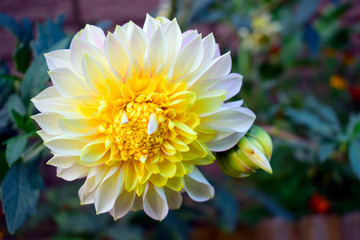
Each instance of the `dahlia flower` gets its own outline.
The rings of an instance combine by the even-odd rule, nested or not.
[[[54,156],[47,163],[57,167],[57,176],[69,181],[81,178],[87,178],[79,191],[80,204],[94,204],[97,213],[109,212],[115,219],[121,218],[131,210],[143,209],[147,215],[154,219],[161,220],[167,215],[169,209],[179,208],[182,201],[181,192],[187,192],[190,198],[199,202],[213,198],[214,190],[196,166],[210,164],[216,159],[211,152],[224,151],[234,146],[252,125],[256,115],[250,110],[242,106],[242,101],[224,102],[239,92],[242,82],[242,76],[234,73],[229,74],[231,67],[230,53],[221,55],[212,33],[204,38],[194,30],[182,33],[175,19],[171,21],[165,18],[154,19],[148,15],[142,29],[132,22],[116,27],[115,31],[106,35],[99,27],[88,25],[73,37],[70,49],[56,50],[45,55],[53,86],[47,88],[31,100],[40,112],[32,117],[42,129],[38,133]]]

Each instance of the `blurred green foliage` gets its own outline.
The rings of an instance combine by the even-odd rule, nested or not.
[[[8,231],[20,237],[31,236],[40,238],[51,236],[55,239],[188,239],[192,230],[205,224],[216,226],[225,232],[233,232],[239,222],[254,224],[262,218],[268,216],[278,216],[288,219],[295,219],[309,213],[321,212],[310,200],[320,194],[331,206],[325,211],[338,214],[359,210],[360,190],[359,186],[360,176],[360,47],[352,39],[360,37],[360,28],[347,17],[351,9],[360,7],[356,2],[341,3],[335,0],[322,3],[318,0],[281,1],[259,0],[255,1],[235,0],[180,0],[174,1],[168,13],[170,17],[176,16],[183,29],[204,25],[230,29],[231,46],[219,43],[222,49],[232,50],[233,60],[233,71],[244,75],[244,84],[240,94],[236,99],[244,99],[246,103],[258,116],[256,123],[266,129],[274,139],[274,151],[271,162],[274,174],[270,175],[264,172],[259,172],[245,179],[235,179],[220,175],[206,174],[217,190],[214,200],[195,205],[186,197],[180,210],[171,212],[162,223],[151,220],[141,212],[134,212],[115,223],[107,214],[96,216],[92,206],[80,207],[77,194],[79,182],[68,184],[54,180],[45,172],[39,170],[49,156],[36,132],[36,127],[30,117],[35,112],[30,99],[44,89],[49,79],[43,53],[57,49],[69,47],[72,35],[63,31],[63,17],[41,23],[33,23],[27,18],[17,21],[8,15],[0,14],[0,25],[16,36],[17,42],[13,57],[14,70],[0,59],[0,137],[3,144],[0,149],[0,166],[1,200]],[[45,189],[42,176],[47,180]],[[24,225],[29,214],[33,214]]]

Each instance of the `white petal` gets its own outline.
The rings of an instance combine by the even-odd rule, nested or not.
[[[150,119],[149,119],[147,131],[148,135],[150,135],[154,133],[157,129],[158,126],[157,117],[155,113],[153,113],[150,115]]]
[[[53,135],[57,135],[62,134],[62,132],[59,126],[59,119],[63,118],[62,117],[62,116],[56,113],[41,113],[37,114],[30,117],[35,120],[40,127],[42,129],[47,133]]]
[[[224,76],[228,74],[229,74],[232,65],[231,60],[230,52],[227,52],[227,53],[218,58],[213,60],[212,62],[212,66],[202,75],[200,79],[206,79]]]
[[[98,48],[76,37],[74,37],[71,47],[71,55],[72,63],[74,67],[80,75],[83,75],[82,64],[84,55],[87,55],[96,60],[105,67],[107,65],[107,61],[103,52]]]
[[[201,37],[199,36],[188,43],[179,53],[175,61],[174,69],[173,74],[173,78],[174,80],[185,75],[188,75],[195,71],[199,66],[202,60],[203,52],[203,47],[201,39]]]
[[[92,167],[90,171],[84,184],[85,186],[85,192],[86,194],[96,190],[97,187],[109,171],[109,167],[106,165],[103,165],[99,166],[95,167],[97,168]]]
[[[94,204],[95,200],[95,194],[99,185],[103,180],[105,176],[109,173],[109,169],[111,169],[106,165],[100,165],[102,166],[98,166],[95,168],[90,168],[90,170],[87,176],[87,178],[85,182],[79,190],[79,196],[82,205],[85,204]],[[112,169],[112,173],[108,175],[112,175],[116,169]]]
[[[112,68],[122,79],[126,79],[130,67],[130,58],[128,50],[126,46],[123,41],[114,35],[110,33],[109,33],[106,40],[105,47],[105,52],[109,62],[110,62]]]
[[[59,125],[62,132],[67,136],[75,137],[84,136],[94,135],[98,133],[98,127],[97,122],[91,119],[79,118],[69,119],[63,118],[59,120]]]
[[[194,104],[191,109],[191,111],[195,112],[201,116],[204,115],[214,112],[222,105],[225,97],[226,91],[224,90],[209,90],[209,91],[197,93],[197,98]]]
[[[195,166],[194,169],[191,173],[184,176],[184,187],[192,200],[199,202],[207,201],[214,196],[214,189],[208,182],[201,173]]]
[[[87,24],[81,33],[80,39],[85,41],[103,50],[104,49],[105,35],[102,29],[96,26]]]
[[[225,96],[225,101],[236,95],[240,90],[242,83],[242,76],[239,74],[234,73],[230,73],[230,74],[224,77],[222,77],[200,81],[196,82],[193,86],[191,86],[190,90],[197,92],[207,91],[210,90],[223,89],[227,91],[227,93]]]
[[[84,90],[83,85],[84,87],[84,83],[80,84],[82,80],[78,79],[73,71],[67,68],[58,68],[54,70],[49,72],[48,72],[54,85],[58,91],[62,96],[67,97],[78,96],[87,94]]]
[[[197,31],[198,30],[189,30],[182,33],[182,44],[181,49],[191,41],[197,37],[200,36]]]
[[[99,160],[105,155],[108,150],[105,148],[105,144],[106,138],[102,138],[99,138],[89,143],[82,148],[80,158],[81,161],[87,163],[91,163],[95,162]]]
[[[156,17],[156,20],[159,22],[160,26],[164,25],[169,23],[171,21],[169,19],[163,16],[160,16]]]
[[[148,45],[148,39],[146,35],[142,29],[135,25],[131,34],[130,39],[130,50],[132,55],[137,61],[137,62],[142,64],[144,59],[145,52]]]
[[[110,214],[113,216],[114,220],[116,220],[123,217],[124,216],[130,211],[133,205],[135,197],[135,193],[134,191],[130,192],[128,192],[124,189],[119,195],[114,205],[113,209],[110,210]]]
[[[213,60],[216,49],[216,43],[214,37],[212,33],[208,34],[203,40],[203,43],[204,51],[202,64],[206,64],[212,60]]]
[[[49,87],[40,92],[37,96],[32,99],[37,100],[38,100],[54,97],[61,97],[61,96],[54,86],[50,86],[52,87]]]
[[[252,125],[256,117],[254,113],[250,109],[243,107],[238,108],[223,108],[219,110],[212,114],[208,114],[205,116],[201,116],[201,123],[208,124],[213,124],[217,126],[227,128],[237,132],[247,132]]]
[[[230,52],[229,52],[225,54],[215,59],[214,59],[208,64],[204,67],[200,69],[190,77],[186,80],[186,84],[187,82],[188,86],[192,86],[195,82],[204,80],[209,79],[221,77],[228,75],[231,69],[231,59]]]
[[[87,83],[91,89],[100,94],[106,94],[107,90],[105,85],[105,81],[108,77],[108,75],[107,71],[102,64],[95,59],[90,56],[86,54],[85,53],[82,59],[82,70]]]
[[[146,214],[152,218],[156,220],[163,220],[166,216],[168,212],[168,207],[165,193],[163,189],[152,185],[153,184],[149,184],[149,187],[147,191],[143,196],[143,207]]]
[[[218,44],[216,44],[215,49],[214,59],[220,57],[221,53],[220,54],[220,49]]]
[[[81,149],[86,145],[86,142],[85,142],[70,138],[71,139],[61,138],[58,138],[45,142],[44,143],[47,147],[53,151],[63,155],[76,156],[80,156],[81,153]]]
[[[113,34],[114,35],[119,39],[123,41],[127,48],[128,46],[129,48],[129,38],[128,38],[126,30],[124,30],[122,26],[117,25]]]
[[[68,156],[56,155],[58,156],[54,156],[45,164],[51,165],[57,167],[64,168],[68,168],[75,164],[78,159],[78,157]]]
[[[181,31],[176,19],[173,19],[172,21],[162,26],[163,31],[165,36],[166,41],[168,45],[168,56],[171,57],[176,54],[179,50],[182,44],[182,38]]]
[[[78,110],[77,111],[77,106],[78,102],[75,99],[71,98],[65,98],[60,95],[54,86],[45,89],[41,92],[34,98],[32,99],[32,103],[33,101],[35,107],[41,112],[54,112],[67,111],[74,112],[74,115]]]
[[[220,138],[222,139],[215,140],[213,139],[207,142],[206,143],[210,150],[214,152],[220,152],[225,151],[231,148],[236,145],[239,141],[246,133],[246,132],[241,133],[237,132],[233,133],[232,133],[225,137]],[[217,135],[219,133],[218,131]]]
[[[69,168],[64,169],[60,168],[57,168],[57,176],[64,179],[64,180],[71,181],[76,180],[74,179],[82,178],[86,176],[89,170],[89,168],[78,164],[75,164]]]
[[[84,183],[80,188],[78,192],[79,197],[81,206],[82,205],[89,204],[94,204],[95,198],[95,190],[90,192],[86,192],[85,188],[86,186]]]
[[[123,188],[123,184],[124,178],[123,173],[123,169],[119,170],[120,166],[113,166],[109,171],[100,184],[95,194],[95,201],[94,201],[97,214],[103,213],[111,210],[114,206],[116,200],[120,192]]]
[[[234,73],[231,73],[223,78],[223,79],[219,81],[214,85],[213,85],[211,89],[224,89],[228,92],[227,93],[225,96],[225,101],[229,99],[239,93],[240,90],[242,85],[242,79],[243,79],[242,75]]]
[[[135,25],[134,22],[130,21],[122,25],[122,27],[125,31],[128,38],[129,40],[130,38],[131,33],[133,30]]]
[[[161,68],[166,61],[166,60],[168,56],[168,52],[167,45],[164,34],[161,28],[158,28],[155,32],[149,43],[147,50],[146,56],[144,60],[145,61],[146,61],[143,65],[148,64],[149,68],[151,74],[153,74]]]
[[[71,60],[71,53],[69,49],[60,49],[62,50],[57,50],[44,54],[49,70],[52,71],[57,68],[66,68],[73,69],[73,66]]]
[[[170,209],[179,209],[182,203],[182,197],[180,192],[177,192],[172,190],[168,188],[164,188],[164,189],[166,196],[168,205]]]
[[[47,133],[43,130],[39,130],[38,132],[37,130],[37,133],[41,138],[43,141],[49,141],[59,136],[60,135],[52,135]]]
[[[152,17],[148,14],[146,14],[146,17],[143,28],[144,31],[150,39],[153,35],[157,29],[159,25],[159,22]]]

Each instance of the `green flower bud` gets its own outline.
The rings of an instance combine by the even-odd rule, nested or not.
[[[260,168],[272,174],[272,169],[269,162],[271,157],[273,148],[272,141],[270,137],[266,131],[261,128],[257,126],[253,126],[243,138],[239,142],[235,147],[219,157],[218,162],[220,167],[224,173],[230,176],[237,177],[243,177],[247,176],[251,173],[255,172],[255,170]]]

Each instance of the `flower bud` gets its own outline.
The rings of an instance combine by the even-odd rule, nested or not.
[[[260,168],[272,174],[272,169],[269,162],[272,154],[272,147],[273,149],[272,141],[270,137],[266,131],[261,128],[257,126],[253,126],[243,138],[239,142],[235,147],[223,155],[219,157],[218,162],[220,167],[224,173],[230,176],[237,177],[246,177],[251,173],[255,172],[256,169]]]

